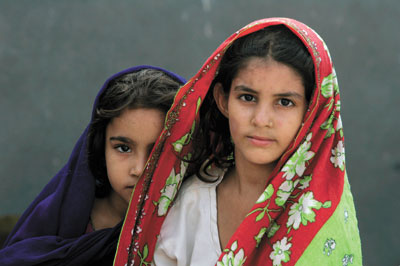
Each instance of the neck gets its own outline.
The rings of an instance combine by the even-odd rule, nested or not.
[[[236,185],[239,193],[241,194],[248,193],[256,193],[256,195],[261,194],[264,189],[275,166],[276,162],[268,164],[254,164],[246,160],[242,160],[239,154],[235,154],[235,166],[231,174],[232,180]]]
[[[115,226],[124,218],[126,210],[128,206],[126,202],[115,193],[111,192],[109,196],[105,198],[96,198],[95,201],[91,216],[92,216],[92,222],[96,230],[107,228],[111,228]]]
[[[110,195],[106,198],[105,199],[107,203],[110,215],[111,216],[116,218],[117,219],[121,220],[124,218],[128,205],[125,201],[125,200],[121,198],[118,194],[113,191],[112,191]]]

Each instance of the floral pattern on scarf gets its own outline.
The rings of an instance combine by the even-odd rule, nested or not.
[[[269,26],[282,24],[289,28],[306,46],[314,61],[316,87],[302,124],[296,137],[282,156],[271,175],[272,177],[252,209],[232,236],[216,264],[217,266],[228,265],[299,265],[309,265],[306,259],[315,257],[314,261],[324,260],[319,265],[355,264],[361,266],[361,251],[356,218],[353,210],[351,226],[347,228],[341,213],[342,208],[354,209],[351,193],[347,185],[343,132],[340,114],[340,98],[336,75],[329,52],[326,45],[318,34],[307,26],[295,20],[286,18],[270,18],[256,21],[244,27],[226,39],[209,58],[195,76],[181,88],[168,115],[165,128],[159,141],[156,145],[161,152],[153,155],[147,168],[133,195],[121,236],[115,265],[150,265],[161,226],[170,206],[179,190],[182,179],[187,167],[179,158],[190,156],[191,136],[197,124],[197,112],[217,71],[220,60],[226,50],[236,39]],[[340,234],[344,244],[340,245],[341,252],[335,250],[336,239],[323,237]],[[339,254],[340,260],[325,262],[333,257],[327,253]],[[138,234],[137,227],[142,229]]]

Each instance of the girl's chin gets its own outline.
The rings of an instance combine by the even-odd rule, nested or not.
[[[256,154],[258,155],[249,156],[247,159],[248,162],[254,165],[263,166],[269,166],[273,165],[274,166],[276,164],[277,160],[278,159],[274,158],[269,159],[268,156],[266,156],[262,154]]]

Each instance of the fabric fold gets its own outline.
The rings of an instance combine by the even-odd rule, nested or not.
[[[0,252],[0,265],[16,265],[20,266],[27,265],[112,265],[122,222],[113,228],[100,230],[85,234],[93,204],[95,196],[95,179],[88,166],[87,143],[88,128],[86,128],[75,145],[67,163],[49,182],[22,215],[14,228],[9,235]],[[93,107],[92,118],[97,106],[98,100],[107,87],[110,81],[126,73],[134,72],[144,69],[155,69],[163,72],[182,83],[186,82],[182,77],[161,68],[145,65],[126,69],[110,77],[101,88],[95,100]]]

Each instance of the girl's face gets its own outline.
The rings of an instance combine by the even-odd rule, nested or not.
[[[223,92],[221,84],[217,84],[214,90],[214,96],[220,110],[229,120],[230,131],[235,147],[235,160],[238,165],[238,160],[249,165],[275,165],[297,133],[302,122],[307,106],[307,102],[301,76],[291,68],[286,65],[270,59],[251,58],[245,67],[241,69],[233,80],[228,98]]]
[[[132,191],[142,172],[152,149],[162,130],[164,122],[165,115],[161,110],[153,109],[138,108],[136,109],[127,109],[122,112],[120,116],[113,118],[106,128],[105,151],[106,164],[109,181],[113,189],[110,196],[115,204],[119,205],[122,209],[128,206]]]

